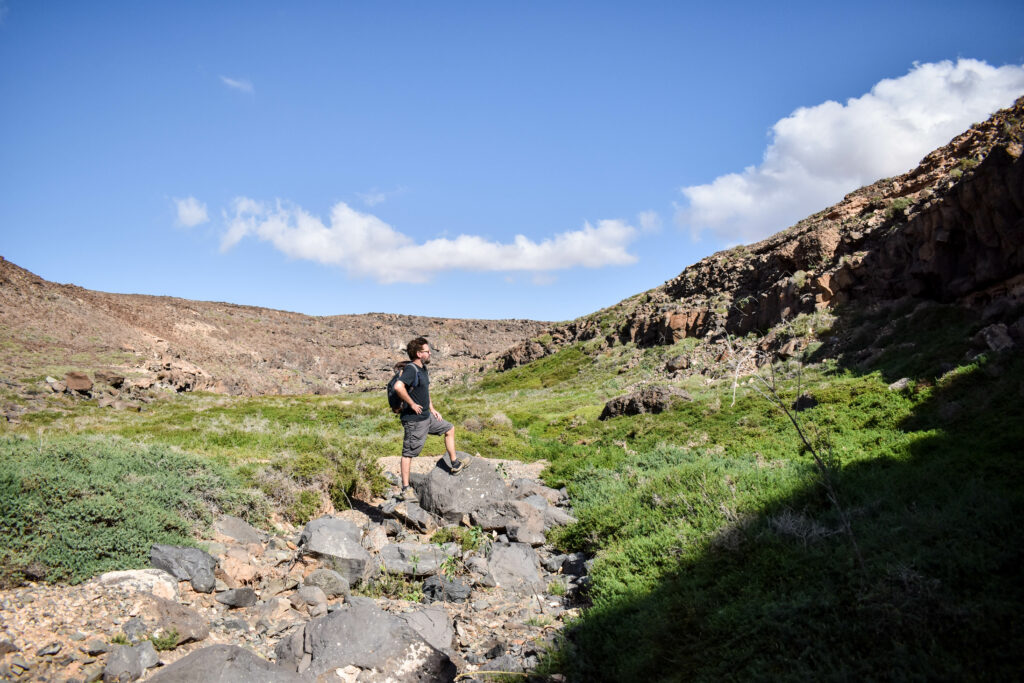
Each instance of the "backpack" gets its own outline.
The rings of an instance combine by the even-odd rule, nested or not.
[[[391,410],[395,414],[399,413],[402,409],[404,402],[395,390],[394,385],[400,379],[406,365],[412,364],[415,370],[415,380],[411,388],[418,387],[420,379],[419,371],[415,364],[410,362],[401,362],[396,367],[396,372],[386,386],[388,402]]]

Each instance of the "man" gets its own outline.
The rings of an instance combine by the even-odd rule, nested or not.
[[[399,414],[404,430],[404,434],[401,463],[402,497],[406,499],[416,498],[409,481],[412,459],[420,454],[428,434],[444,435],[445,447],[451,463],[450,470],[451,474],[459,474],[467,465],[456,456],[454,426],[443,419],[433,405],[429,395],[429,375],[426,366],[430,364],[431,352],[428,340],[419,336],[407,344],[407,352],[411,362],[405,365],[400,378],[394,385],[394,390],[404,403]]]

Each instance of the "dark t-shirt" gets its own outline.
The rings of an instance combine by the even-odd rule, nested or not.
[[[403,402],[403,406],[400,415],[402,421],[418,421],[428,419],[430,415],[429,410],[430,401],[429,396],[429,376],[426,368],[418,368],[414,363],[410,362],[405,367],[400,378],[407,390],[411,399],[422,407],[422,411],[419,415],[412,411],[408,404]]]

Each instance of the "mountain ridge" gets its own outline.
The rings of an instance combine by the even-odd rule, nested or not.
[[[404,344],[418,334],[430,338],[439,352],[436,378],[441,382],[490,360],[518,340],[535,334],[550,323],[522,320],[469,320],[380,313],[327,316],[313,316],[259,307],[149,295],[98,292],[74,285],[52,283],[0,257],[0,325],[6,342],[0,352],[0,374],[10,380],[33,379],[42,373],[62,375],[65,370],[109,371],[179,391],[203,390],[229,394],[329,393],[382,385],[395,362],[405,357]]]

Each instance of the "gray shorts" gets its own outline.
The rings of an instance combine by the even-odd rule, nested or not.
[[[428,434],[441,435],[453,428],[452,424],[444,420],[438,420],[431,414],[426,420],[410,421],[403,421],[404,435],[402,457],[415,457],[419,455],[425,443]]]

